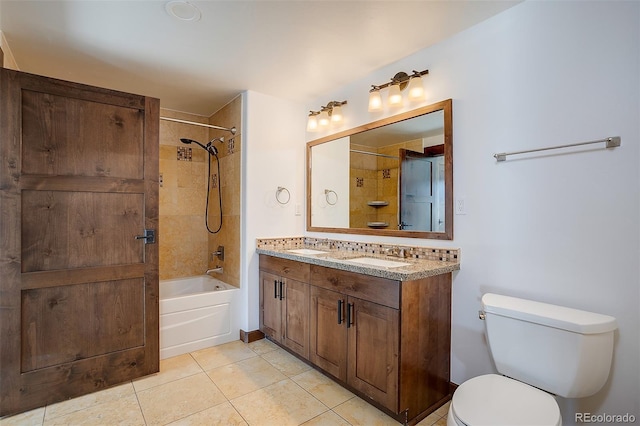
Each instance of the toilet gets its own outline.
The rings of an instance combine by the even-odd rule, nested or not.
[[[610,316],[554,305],[496,294],[487,293],[482,298],[481,318],[485,320],[487,339],[498,374],[488,374],[472,378],[459,386],[452,397],[447,419],[447,426],[518,426],[522,425],[551,426],[562,426],[562,421],[560,410],[554,395],[566,398],[579,398],[591,396],[599,391],[608,379],[613,355],[614,332],[617,327],[616,319]]]

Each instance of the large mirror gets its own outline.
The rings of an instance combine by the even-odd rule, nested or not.
[[[307,143],[307,231],[410,237],[453,240],[453,206],[452,101],[449,99]]]

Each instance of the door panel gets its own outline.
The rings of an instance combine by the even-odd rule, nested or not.
[[[309,356],[309,347],[308,343],[309,339],[309,285],[292,279],[286,279],[285,282],[283,300],[282,300],[284,312],[283,337],[283,344],[306,358]]]
[[[349,298],[353,321],[348,333],[349,364],[348,373],[348,383],[357,389],[384,405],[392,411],[397,413],[398,403],[398,373],[399,323],[399,310],[354,298]]]
[[[40,191],[24,190],[22,196],[22,272],[29,272],[110,265],[143,263],[144,246],[134,237],[144,229],[144,194],[100,193],[86,192]],[[119,250],[109,250],[117,246]]]
[[[158,160],[159,100],[4,69],[0,69],[0,238],[0,410],[0,416],[13,414],[98,390],[158,371],[159,364],[158,313],[158,246],[135,238],[147,229],[158,229]]]
[[[401,229],[412,231],[435,231],[432,226],[432,220],[434,201],[432,159],[427,155],[422,153],[400,149],[399,198],[399,212]]]
[[[144,283],[142,279],[116,281],[82,285],[75,285],[26,290],[22,292],[22,364],[21,372],[25,372],[100,355],[119,350],[128,349],[144,345],[143,310]]]
[[[279,298],[279,287],[280,277],[264,271],[260,271],[260,323],[261,329],[266,335],[279,342],[281,341],[281,325],[282,319],[281,304]]]
[[[346,306],[346,296],[339,293],[314,286],[310,286],[311,299],[310,330],[310,352],[309,357],[312,362],[337,378],[346,381],[347,375],[347,334],[345,310]],[[342,322],[338,322],[338,305],[343,309],[339,316]]]
[[[95,100],[84,98],[79,99],[65,95],[57,95],[22,89],[22,118],[23,128],[22,173],[27,174],[89,176],[107,176],[137,179],[143,179],[143,148],[144,110],[124,106],[105,103],[105,99]],[[91,126],[76,126],[76,122],[91,123]]]

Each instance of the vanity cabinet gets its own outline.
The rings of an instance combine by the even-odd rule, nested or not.
[[[348,295],[349,291],[345,286],[360,287],[358,281],[367,280],[367,286],[372,288],[389,285],[397,287],[398,282],[363,275],[312,266],[312,282],[311,291],[310,342],[310,361],[330,374],[343,381],[394,412],[397,411],[399,328],[399,309]],[[384,293],[384,287],[379,289]]]
[[[260,329],[274,341],[298,354],[348,388],[389,414],[402,423],[415,424],[451,398],[450,370],[451,272],[429,277],[404,281],[395,280],[260,254]]]
[[[398,281],[315,265],[310,266],[310,361],[401,421],[414,424],[451,398],[452,391],[450,379],[451,273],[407,281]]]
[[[260,330],[267,336],[305,358],[309,357],[309,265],[294,261],[261,255],[259,271],[260,289]]]

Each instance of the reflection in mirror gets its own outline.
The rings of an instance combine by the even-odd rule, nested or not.
[[[403,236],[424,238],[453,239],[452,208],[452,136],[451,99],[321,139],[307,143],[308,181],[307,229],[311,231]]]

